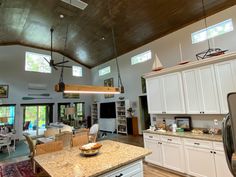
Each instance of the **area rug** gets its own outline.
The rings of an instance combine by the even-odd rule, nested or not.
[[[23,161],[15,163],[8,164],[6,165],[4,164],[0,166],[0,177],[36,177],[36,175],[34,175],[32,167],[31,162],[30,160],[25,160],[27,161]]]

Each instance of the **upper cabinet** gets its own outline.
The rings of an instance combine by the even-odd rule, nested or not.
[[[208,65],[206,66],[194,69],[183,71],[183,82],[185,92],[186,112],[190,114],[219,114],[220,112],[219,102],[217,92],[216,81],[215,76],[214,69],[213,65]]]
[[[181,74],[179,73],[173,73],[158,77],[150,78],[146,80],[147,84],[147,89],[148,105],[149,113],[154,114],[173,114],[178,113],[180,114],[185,112],[183,93]]]
[[[234,54],[230,54],[200,61],[191,62],[183,66],[174,66],[173,68],[169,68],[156,73],[153,72],[146,75],[147,92],[149,113],[154,114],[202,114],[228,114],[227,94],[231,92],[236,92],[236,53]]]
[[[236,90],[236,60],[233,60],[229,61],[218,63],[214,65],[216,76],[217,85],[219,98],[220,102],[221,113],[223,114],[227,114],[228,113],[227,98],[227,94],[231,92],[235,92]]]

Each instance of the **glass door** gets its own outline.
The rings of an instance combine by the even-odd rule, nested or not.
[[[23,131],[29,133],[31,137],[32,136],[36,136],[43,135],[46,128],[46,125],[49,120],[50,110],[49,112],[50,106],[44,105],[30,105],[28,106],[24,106],[24,118]]]

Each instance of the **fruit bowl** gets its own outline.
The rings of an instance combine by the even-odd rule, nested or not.
[[[97,143],[90,143],[86,144],[78,148],[81,150],[81,154],[85,156],[92,156],[98,154],[99,150],[102,146],[101,144]]]

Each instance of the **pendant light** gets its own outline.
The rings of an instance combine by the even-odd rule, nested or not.
[[[115,34],[114,28],[114,24],[113,22],[111,26],[112,36],[113,48],[115,56],[115,61],[117,70],[118,82],[118,88],[120,88],[120,93],[124,93],[125,92],[122,80],[121,78],[119,65],[118,60],[118,56],[116,43]],[[110,1],[108,0],[109,13],[111,20],[113,16],[112,17],[112,12],[110,4]]]
[[[56,92],[61,92],[75,94],[75,93],[94,94],[119,94],[121,93],[120,88],[116,87],[98,86],[88,85],[70,84],[65,84],[63,80],[64,71],[64,67],[62,67],[61,70],[60,76],[59,83],[55,85],[55,88],[54,88]],[[69,26],[67,23],[66,35],[64,49],[65,52],[67,46],[68,30]],[[63,56],[63,61],[65,60],[65,56]]]

